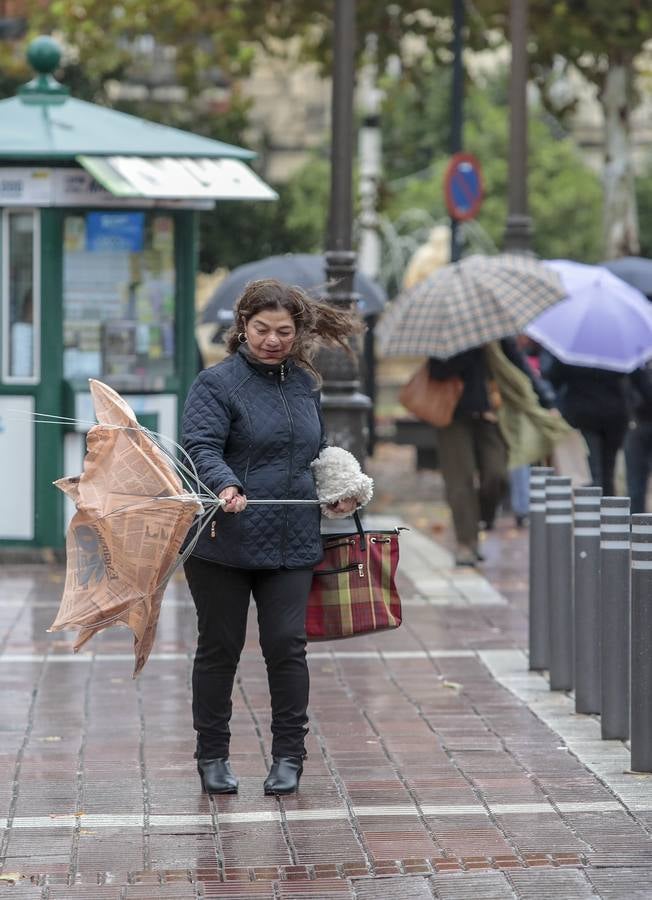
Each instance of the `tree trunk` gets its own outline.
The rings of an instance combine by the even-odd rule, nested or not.
[[[639,236],[631,142],[630,117],[630,105],[632,68],[629,61],[611,65],[607,73],[601,99],[604,114],[605,136],[605,164],[603,180],[604,192],[604,250],[606,259],[639,254]]]

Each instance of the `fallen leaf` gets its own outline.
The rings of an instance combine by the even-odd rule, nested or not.
[[[0,882],[5,882],[10,884],[14,884],[27,876],[17,872],[8,872],[0,874]]]
[[[82,811],[77,812],[63,813],[58,814],[54,813],[55,814],[49,814],[50,819],[66,818],[71,817],[80,818],[86,814]]]
[[[61,736],[52,735],[46,736],[36,739],[41,742],[58,742],[64,739]]]
[[[450,689],[459,690],[463,688],[462,684],[452,681],[444,680],[442,683],[443,686]]]

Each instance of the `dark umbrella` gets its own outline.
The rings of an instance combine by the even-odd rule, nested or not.
[[[608,261],[602,262],[601,265],[626,282],[648,296],[652,298],[652,259],[634,256],[630,256]]]
[[[202,323],[219,322],[223,324],[231,319],[229,315],[236,301],[249,281],[265,278],[273,278],[301,287],[315,298],[323,297],[327,292],[324,255],[318,254],[288,254],[269,257],[244,264],[234,269],[219,285],[207,303],[202,316]],[[386,296],[382,288],[369,277],[361,273],[356,273],[354,281],[354,291],[359,294],[358,307],[361,314],[366,317],[380,314],[386,302]]]

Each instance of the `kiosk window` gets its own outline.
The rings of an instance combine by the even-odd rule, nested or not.
[[[4,339],[3,354],[3,380],[12,383],[33,383],[38,380],[38,348],[37,344],[39,291],[37,268],[37,231],[36,214],[32,211],[20,211],[6,210],[4,216],[3,239],[3,335]]]
[[[67,215],[65,219],[64,242],[64,378],[69,379],[103,378],[118,388],[164,389],[166,377],[174,374],[174,321],[175,307],[174,222],[172,216],[151,212],[116,211],[112,210]]]

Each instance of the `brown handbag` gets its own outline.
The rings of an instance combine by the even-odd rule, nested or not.
[[[464,387],[463,379],[456,376],[441,380],[430,378],[427,360],[415,373],[412,377],[401,389],[399,393],[399,401],[406,409],[422,420],[437,427],[445,427],[450,424]]]

